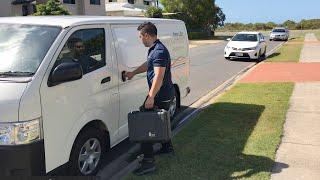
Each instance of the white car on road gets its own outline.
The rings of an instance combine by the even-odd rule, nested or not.
[[[276,40],[283,40],[287,41],[289,38],[289,30],[285,28],[279,27],[280,28],[275,28],[271,31],[269,39],[271,40],[269,41]]]
[[[224,50],[224,55],[225,59],[236,58],[240,58],[253,59],[258,60],[264,57],[265,57],[267,47],[264,36],[261,33],[257,32],[239,32],[230,39],[226,39],[229,40],[229,41]]]

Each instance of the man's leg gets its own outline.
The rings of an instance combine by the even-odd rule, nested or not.
[[[141,151],[144,155],[143,159],[140,163],[140,167],[134,171],[134,174],[138,175],[142,175],[153,172],[156,168],[155,165],[155,161],[153,151],[153,143],[141,143],[140,145]],[[145,101],[141,107],[140,106],[140,111],[145,111],[144,105]]]
[[[154,162],[155,162],[154,158],[153,149],[153,144],[151,143],[141,143],[141,150],[144,155],[144,157],[140,164],[140,167],[134,171],[134,174],[138,175],[142,175],[153,172],[156,168]]]

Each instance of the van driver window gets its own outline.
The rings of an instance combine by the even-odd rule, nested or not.
[[[102,67],[106,65],[105,54],[105,34],[104,29],[87,29],[79,30],[72,34],[67,41],[59,55],[55,66],[64,62],[77,62],[81,65],[83,70],[83,74],[86,74]]]

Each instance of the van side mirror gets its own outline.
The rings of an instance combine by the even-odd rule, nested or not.
[[[49,78],[48,85],[50,87],[55,86],[62,83],[72,81],[77,80],[82,78],[83,74],[82,68],[80,64],[75,62],[63,62],[54,68],[54,69],[51,73]]]
[[[230,38],[225,39],[228,41],[229,41],[232,39]]]

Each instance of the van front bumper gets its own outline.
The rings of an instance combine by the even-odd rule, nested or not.
[[[45,167],[45,162],[44,141],[40,139],[39,141],[24,145],[0,146],[0,177],[3,176],[36,176],[45,175],[46,172]]]

